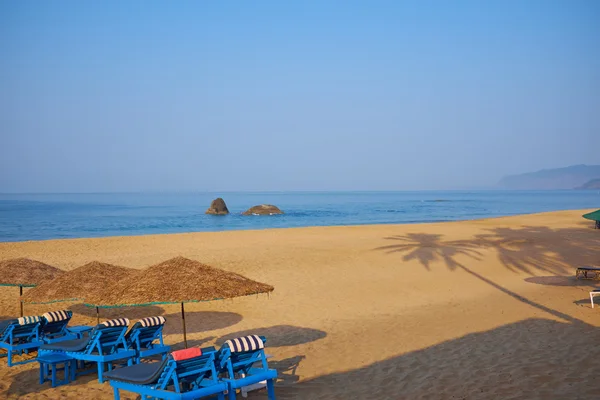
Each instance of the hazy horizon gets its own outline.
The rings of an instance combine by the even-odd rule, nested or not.
[[[153,2],[1,2],[0,11],[0,193],[90,193],[352,191],[491,190],[503,176],[582,164],[600,164],[600,1],[506,1],[342,2],[338,1],[290,3],[267,1],[249,3]]]

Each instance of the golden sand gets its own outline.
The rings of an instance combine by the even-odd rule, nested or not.
[[[435,224],[329,227],[200,233],[14,243],[0,243],[0,259],[29,257],[68,270],[94,260],[137,268],[141,268],[179,255],[274,285],[275,291],[270,295],[186,305],[188,340],[191,345],[219,345],[229,338],[254,332],[267,337],[267,353],[273,355],[269,364],[280,372],[276,390],[277,399],[492,399],[591,399],[600,397],[599,363],[600,357],[600,308],[590,308],[588,290],[597,286],[594,281],[574,281],[576,266],[600,264],[600,232],[580,217],[585,211],[567,211],[484,220]],[[112,399],[110,384],[100,384],[89,375],[69,385],[51,389],[48,383],[39,386],[37,364],[7,368],[4,359],[0,359],[0,398]],[[167,317],[166,342],[180,348],[182,335],[178,305],[102,311],[105,318],[123,315],[132,319],[159,314]],[[79,304],[25,305],[25,314],[36,314],[67,306],[75,313],[73,324],[94,324],[96,312]],[[15,288],[0,288],[0,318],[18,314]],[[265,392],[253,392],[251,398],[266,398]],[[123,398],[136,398],[123,391]]]

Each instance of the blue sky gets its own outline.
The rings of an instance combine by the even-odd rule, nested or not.
[[[575,164],[600,164],[600,2],[596,1],[321,1],[192,2],[90,1],[0,1],[0,192],[350,190],[409,190],[489,187],[504,175]]]

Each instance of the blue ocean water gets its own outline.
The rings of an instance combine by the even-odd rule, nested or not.
[[[386,224],[463,220],[558,210],[600,207],[600,191],[423,191],[419,192],[348,192],[216,193],[60,194],[0,194],[0,241],[19,241],[64,238],[94,237],[204,231],[213,231],[335,225]],[[280,207],[286,214],[274,216],[241,216],[242,212],[255,204],[274,204]],[[203,214],[213,199],[220,196],[224,198],[231,213],[227,216],[215,216]]]

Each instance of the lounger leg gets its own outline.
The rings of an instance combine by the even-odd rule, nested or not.
[[[52,374],[51,382],[52,387],[56,387],[56,364],[54,364],[51,366]]]
[[[12,364],[12,350],[9,349],[7,354],[7,358],[8,366],[10,367],[14,366]]]
[[[39,383],[42,384],[44,383],[44,364],[42,363],[40,363],[39,378]]]
[[[228,396],[229,400],[236,400],[236,389],[231,387],[229,387],[228,392]]]
[[[269,379],[268,381],[267,379],[267,386],[268,396],[269,400],[275,400],[275,396],[274,385],[273,379]]]
[[[98,369],[98,377],[99,383],[103,383],[104,382],[103,377],[104,364],[103,362],[99,362],[97,363]]]
[[[68,383],[69,381],[70,383],[70,375],[71,377],[70,370],[70,361],[65,361],[64,364],[64,382]]]
[[[592,308],[594,308],[593,293],[590,293],[590,297],[591,303]]]
[[[120,396],[119,389],[115,387],[113,390],[114,394],[114,400],[120,400]]]

